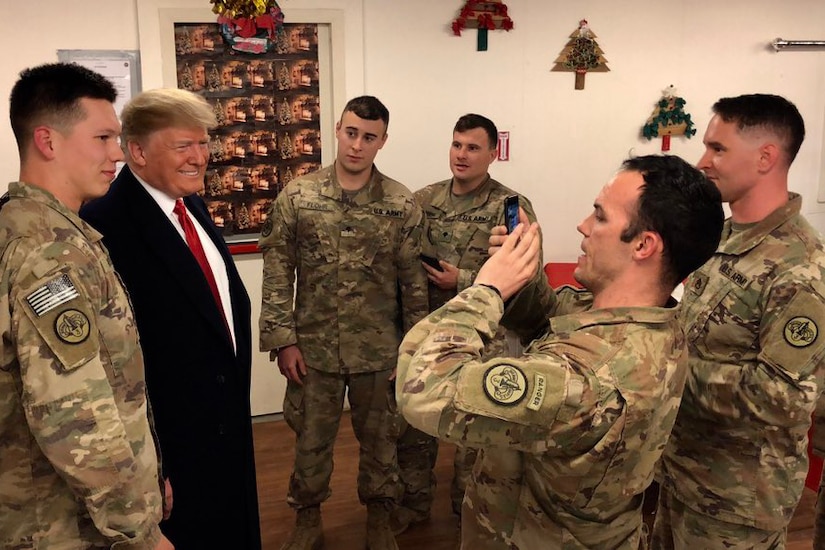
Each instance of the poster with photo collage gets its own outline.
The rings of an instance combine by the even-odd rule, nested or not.
[[[256,242],[273,200],[291,180],[319,169],[321,160],[318,43],[317,24],[285,24],[270,51],[259,54],[237,52],[224,43],[218,23],[175,23],[176,66],[178,87],[201,94],[212,106],[219,126],[210,132],[209,157],[203,196],[214,222],[229,243]]]

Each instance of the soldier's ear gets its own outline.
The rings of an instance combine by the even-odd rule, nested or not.
[[[765,173],[770,171],[775,166],[782,156],[781,151],[778,145],[772,142],[768,142],[759,147],[759,153],[758,168],[760,172]]]
[[[32,145],[42,156],[48,160],[52,160],[56,157],[53,140],[53,132],[56,131],[47,126],[37,126],[33,132],[33,136]]]
[[[657,254],[661,254],[664,249],[663,241],[660,235],[654,231],[642,231],[635,239],[633,251],[634,258],[638,260],[645,260]]]

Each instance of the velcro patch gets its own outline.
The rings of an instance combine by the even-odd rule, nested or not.
[[[815,322],[808,317],[798,316],[789,320],[785,325],[783,334],[786,342],[792,346],[799,348],[803,348],[811,345],[816,341],[818,334],[818,328]]]
[[[333,211],[333,206],[328,204],[323,203],[304,200],[298,202],[298,208],[301,209],[330,212]]]
[[[547,385],[545,376],[540,373],[535,373],[534,378],[534,388],[529,402],[526,408],[536,411],[540,410],[542,404],[547,390]]]
[[[490,400],[498,404],[503,405],[510,406],[518,404],[525,396],[527,391],[527,381],[524,372],[519,368],[512,365],[499,364],[488,369],[484,376],[483,383],[483,388],[485,393]]]
[[[271,217],[268,217],[264,222],[262,227],[261,234],[263,237],[267,237],[271,235],[273,228],[273,222]]]
[[[56,278],[49,281],[42,286],[36,289],[25,298],[27,302],[37,316],[40,317],[59,306],[72,300],[79,296],[78,292],[67,274],[62,274]]]
[[[62,312],[56,317],[54,325],[55,332],[59,339],[66,343],[74,345],[79,344],[86,340],[90,333],[90,323],[89,319],[83,312],[76,309],[69,309]]]

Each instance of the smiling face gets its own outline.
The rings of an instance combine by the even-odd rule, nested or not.
[[[450,150],[450,168],[453,174],[454,180],[459,186],[474,190],[486,177],[490,165],[496,157],[496,150],[494,146],[491,147],[487,133],[483,128],[478,127],[462,132],[454,132],[452,144]]]
[[[107,100],[83,98],[79,100],[79,105],[85,114],[84,118],[70,127],[62,130],[50,129],[52,147],[57,161],[65,176],[66,184],[60,192],[66,205],[76,211],[83,202],[105,195],[115,175],[116,163],[124,159],[118,140],[120,126],[112,104]]]
[[[337,150],[336,164],[342,169],[352,175],[360,175],[367,171],[371,170],[375,157],[386,141],[387,137],[385,124],[381,119],[375,120],[363,119],[351,111],[346,111],[336,126]]]
[[[206,128],[183,128],[171,127],[153,132],[148,137],[128,143],[131,159],[130,165],[137,174],[153,187],[175,199],[187,196],[202,190],[204,185],[204,177],[208,162],[209,154],[208,150],[209,138]]]
[[[638,201],[644,181],[641,173],[633,171],[624,171],[618,173],[601,191],[596,199],[593,212],[578,225],[577,229],[583,236],[581,248],[584,253],[578,258],[577,266],[574,272],[574,278],[587,289],[596,294],[608,286],[623,272],[632,261],[635,238],[627,242],[622,241],[621,235],[629,227],[637,209]]]

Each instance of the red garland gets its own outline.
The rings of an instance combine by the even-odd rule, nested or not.
[[[461,32],[465,27],[466,20],[462,18],[459,18],[452,22],[452,29],[455,36],[461,36]]]
[[[503,17],[498,28],[491,13],[482,13],[477,16],[478,29],[494,30],[497,28],[507,31],[513,30],[514,26],[512,19],[508,15],[508,8],[504,3],[494,5],[494,12],[497,17]],[[483,0],[468,0],[460,12],[459,17],[453,21],[451,27],[455,36],[461,36],[461,31],[465,30],[468,17],[477,9],[479,4],[484,3]]]

